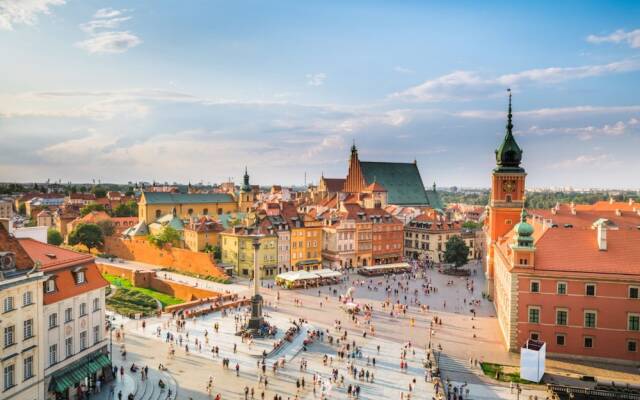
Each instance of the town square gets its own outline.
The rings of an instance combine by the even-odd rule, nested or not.
[[[640,400],[640,102],[640,3],[635,1],[527,2],[328,0],[290,1],[0,0],[0,167],[0,400]]]

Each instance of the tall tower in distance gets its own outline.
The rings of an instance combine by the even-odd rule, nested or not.
[[[513,135],[512,110],[512,94],[509,88],[508,118],[505,135],[499,147],[495,150],[496,166],[492,172],[492,182],[488,208],[489,212],[487,218],[488,223],[486,227],[487,241],[487,256],[485,273],[487,280],[487,292],[493,296],[494,258],[494,247],[498,239],[510,231],[520,220],[520,213],[524,207],[525,193],[525,185],[526,171],[520,166],[523,152],[517,143]]]

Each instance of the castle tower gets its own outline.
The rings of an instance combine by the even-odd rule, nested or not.
[[[520,211],[524,208],[526,171],[520,166],[523,152],[516,142],[513,133],[511,94],[509,89],[508,118],[505,135],[501,143],[495,152],[496,166],[492,173],[492,183],[489,201],[486,233],[487,233],[487,262],[485,272],[487,280],[487,292],[493,295],[493,277],[494,271],[493,266],[494,246],[498,239],[508,233],[520,219]]]

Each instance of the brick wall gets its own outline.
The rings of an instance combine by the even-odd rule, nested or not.
[[[168,246],[162,249],[148,243],[146,239],[138,239],[126,240],[119,238],[109,237],[105,239],[105,253],[111,254],[123,259],[130,260],[167,267],[182,271],[204,275],[216,276],[222,278],[227,276],[222,269],[217,266],[213,260],[210,254],[175,248]]]

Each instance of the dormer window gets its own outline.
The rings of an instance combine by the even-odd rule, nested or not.
[[[45,282],[45,292],[47,293],[51,293],[56,291],[56,288],[55,279],[50,279]]]

